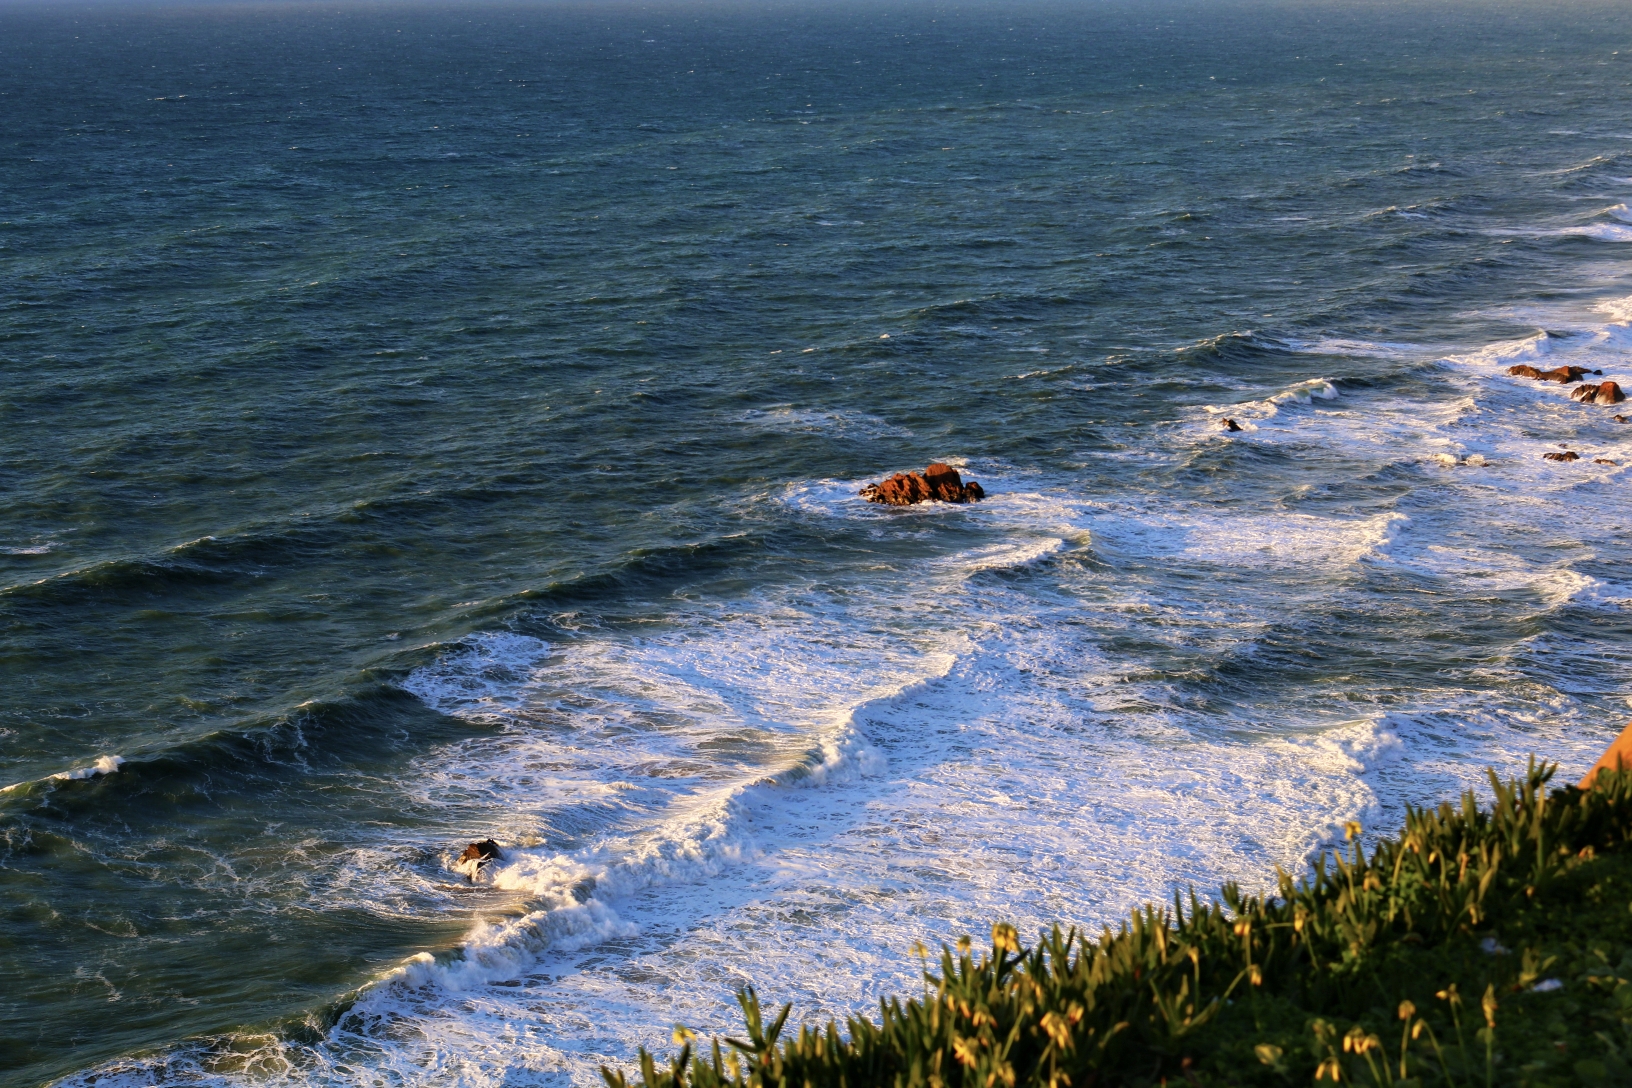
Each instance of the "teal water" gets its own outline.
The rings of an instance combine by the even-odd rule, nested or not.
[[[1010,920],[1099,922],[1170,889],[1293,867],[1349,817],[1376,824],[1537,753],[1578,773],[1621,727],[1632,688],[1624,501],[1632,426],[1502,371],[1513,362],[1584,363],[1632,385],[1632,22],[1616,4],[818,6],[354,4],[0,7],[0,974],[0,1082],[598,1083],[595,1066],[665,1042],[673,1022],[719,1027],[740,984],[825,1016],[916,985],[909,947]],[[863,482],[948,459],[994,496],[980,507],[879,510],[854,497]],[[508,860],[470,884],[453,861],[465,841],[495,835]],[[1589,456],[1568,466],[1540,459],[1562,444]]]

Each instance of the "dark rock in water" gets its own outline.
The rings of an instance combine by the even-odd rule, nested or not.
[[[1604,405],[1611,405],[1625,400],[1626,396],[1617,383],[1612,380],[1596,384],[1584,384],[1571,391],[1571,398],[1583,402]]]
[[[1595,458],[1593,462],[1594,464],[1598,464],[1619,467],[1619,463],[1613,460],[1602,458]]]
[[[1562,384],[1568,384],[1580,381],[1582,377],[1589,373],[1597,375],[1603,373],[1599,371],[1589,371],[1585,368],[1576,366],[1564,366],[1536,374],[1539,380],[1558,382]]]
[[[1566,384],[1577,382],[1586,374],[1601,375],[1601,370],[1589,371],[1585,368],[1577,366],[1565,366],[1543,371],[1526,364],[1516,364],[1508,368],[1506,372],[1508,375],[1548,381],[1555,381]]]
[[[1224,430],[1230,432],[1238,432],[1242,430],[1241,426],[1234,420],[1230,418],[1226,418],[1221,421],[1221,425]]]
[[[460,862],[475,861],[479,866],[491,860],[503,860],[502,852],[495,841],[489,839],[470,843],[459,858]]]
[[[1563,452],[1550,452],[1543,455],[1545,459],[1553,461],[1569,462],[1579,460],[1581,455],[1573,451],[1565,451]]]
[[[1632,422],[1632,418],[1625,415],[1618,414],[1611,418],[1613,418],[1615,422],[1622,423]]]
[[[908,505],[929,500],[928,486],[922,475],[917,473],[905,474],[898,473],[882,482],[865,486],[859,494],[868,501],[891,505]]]
[[[897,474],[879,483],[869,485],[861,490],[861,496],[871,502],[902,506],[933,500],[951,503],[965,503],[979,501],[985,497],[984,489],[974,481],[965,484],[956,470],[942,463],[935,463],[928,466],[923,473]]]

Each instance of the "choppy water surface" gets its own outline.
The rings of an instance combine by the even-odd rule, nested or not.
[[[1178,886],[1263,885],[1357,817],[1373,827],[1537,753],[1578,774],[1621,725],[1632,686],[1627,480],[1632,427],[1504,367],[1580,363],[1632,386],[1632,25],[1623,6],[1081,5],[1050,6],[248,6],[0,9],[0,889],[0,1081],[583,1085],[681,1023],[718,1030],[742,984],[820,1018],[917,986],[911,949],[991,924],[1099,923]],[[878,508],[855,497],[862,482],[940,458],[992,493],[979,507]],[[465,841],[492,834],[510,853],[473,886],[453,864]]]

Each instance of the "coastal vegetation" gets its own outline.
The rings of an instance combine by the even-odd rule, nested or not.
[[[882,1001],[876,1015],[789,1029],[789,1006],[768,1013],[752,990],[739,995],[745,1022],[741,1036],[704,1043],[677,1027],[678,1052],[662,1062],[643,1050],[635,1082],[643,1088],[979,1088],[1201,1085],[1527,1086],[1632,1084],[1632,773],[1602,772],[1587,789],[1551,787],[1554,767],[1532,763],[1523,779],[1504,783],[1492,772],[1493,804],[1482,808],[1471,791],[1458,804],[1408,810],[1402,832],[1364,848],[1357,825],[1347,825],[1348,846],[1320,857],[1301,880],[1281,871],[1275,893],[1254,897],[1227,883],[1212,900],[1176,897],[1171,907],[1147,906],[1097,937],[1057,927],[1026,948],[1012,925],[994,924],[989,947],[976,950],[967,938],[927,963],[922,996]],[[602,1069],[609,1088],[630,1088],[627,1073]]]

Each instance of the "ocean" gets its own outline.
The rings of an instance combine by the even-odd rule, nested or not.
[[[1340,839],[1348,819],[1372,832],[1538,757],[1577,777],[1632,715],[1632,423],[1506,367],[1580,365],[1632,387],[1632,18],[1624,4],[1535,2],[424,3],[0,5],[0,1084],[579,1085],[689,1029],[732,1029],[743,986],[815,1023],[921,987],[916,953],[1010,920],[1028,937],[1057,922],[1097,931],[1140,903],[1233,880],[1258,891]],[[862,485],[935,460],[983,484],[987,502],[888,509],[859,499]],[[506,855],[469,880],[458,853],[491,835]]]

